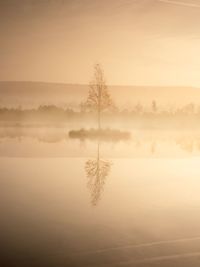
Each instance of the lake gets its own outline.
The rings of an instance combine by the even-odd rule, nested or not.
[[[150,131],[132,130],[130,140],[89,140],[69,139],[67,128],[1,127],[0,132],[0,162],[1,184],[0,188],[1,208],[1,243],[2,247],[1,266],[24,266],[73,267],[158,266],[171,267],[200,266],[200,167],[200,133],[196,132]]]

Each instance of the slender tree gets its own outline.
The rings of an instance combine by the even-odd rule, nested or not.
[[[152,103],[152,110],[155,114],[157,112],[158,108],[157,109],[157,104],[155,100],[153,100]]]
[[[94,67],[94,76],[89,86],[89,90],[88,97],[86,102],[85,104],[88,109],[97,111],[98,117],[98,128],[100,131],[101,127],[101,112],[105,110],[114,107],[114,105],[108,90],[105,80],[104,73],[102,67],[98,64],[97,63]]]

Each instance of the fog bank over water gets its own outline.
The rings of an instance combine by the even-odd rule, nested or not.
[[[0,232],[0,267],[170,267],[200,267],[200,68],[200,0],[0,0],[0,174],[0,205],[1,209]]]

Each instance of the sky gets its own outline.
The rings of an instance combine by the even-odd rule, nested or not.
[[[19,0],[0,0],[0,47],[1,51],[0,70],[0,81],[37,81],[87,84],[92,78],[94,63],[101,63],[105,73],[107,83],[115,85],[170,85],[193,86],[200,87],[200,0]]]

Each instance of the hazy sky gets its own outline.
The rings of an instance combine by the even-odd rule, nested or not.
[[[0,80],[22,80],[76,83],[88,83],[92,75],[94,62],[101,62],[105,70],[108,83],[113,84],[187,85],[200,86],[200,0],[88,0],[0,0],[0,46],[1,50],[0,71]]]

